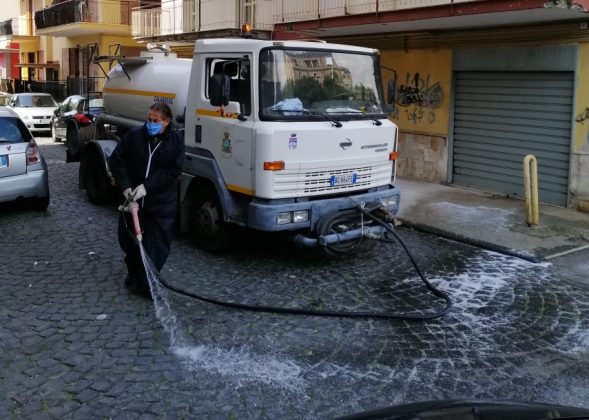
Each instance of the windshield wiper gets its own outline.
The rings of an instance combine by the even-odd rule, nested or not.
[[[299,113],[303,115],[322,116],[326,120],[331,122],[333,126],[339,128],[343,126],[339,120],[325,112],[310,111],[306,109],[298,110],[274,109],[269,110],[272,112],[284,114],[290,113],[294,114]]]
[[[341,128],[343,126],[341,122],[339,120],[325,112],[320,112],[322,113],[313,113],[313,115],[320,115],[324,117],[324,118],[332,123],[332,127],[333,126],[337,128]]]
[[[346,111],[340,112],[333,112],[340,115],[355,115],[360,114],[364,116],[366,116],[373,121],[375,126],[381,126],[382,122],[379,120],[373,117],[369,114],[364,111],[359,110],[351,108],[348,108],[344,110]]]

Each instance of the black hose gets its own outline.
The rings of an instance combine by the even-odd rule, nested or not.
[[[203,302],[229,308],[258,312],[281,314],[301,315],[325,317],[354,318],[367,318],[389,320],[431,320],[439,318],[447,314],[452,309],[452,302],[449,295],[433,286],[425,277],[419,268],[415,260],[402,240],[394,230],[392,226],[362,207],[359,207],[359,211],[372,220],[381,225],[394,236],[401,245],[411,262],[416,271],[428,290],[437,297],[444,300],[446,304],[444,308],[431,314],[420,314],[387,312],[355,311],[316,310],[312,309],[283,307],[260,305],[245,304],[241,303],[224,301],[190,292],[170,284],[158,275],[158,280],[161,285],[167,289],[187,297],[199,300]],[[158,270],[153,270],[155,274]]]

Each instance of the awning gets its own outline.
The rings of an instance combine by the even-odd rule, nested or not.
[[[61,64],[57,63],[20,63],[15,65],[16,67],[25,68],[54,68],[59,69]]]

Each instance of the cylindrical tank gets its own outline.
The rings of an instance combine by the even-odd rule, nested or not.
[[[183,127],[183,123],[179,123],[176,119],[177,116],[184,116],[188,93],[188,87],[192,63],[192,59],[180,59],[173,53],[166,53],[158,51],[147,51],[140,54],[148,60],[145,64],[133,63],[124,64],[127,75],[119,63],[109,73],[103,89],[104,106],[107,113],[138,121],[142,121],[146,119],[149,108],[154,102],[164,102],[169,104],[173,113],[175,127]]]

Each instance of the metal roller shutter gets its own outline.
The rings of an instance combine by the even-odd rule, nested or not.
[[[532,154],[538,159],[539,201],[567,206],[574,82],[573,72],[456,72],[453,150],[453,182],[505,194],[523,196],[522,162],[525,155]]]

